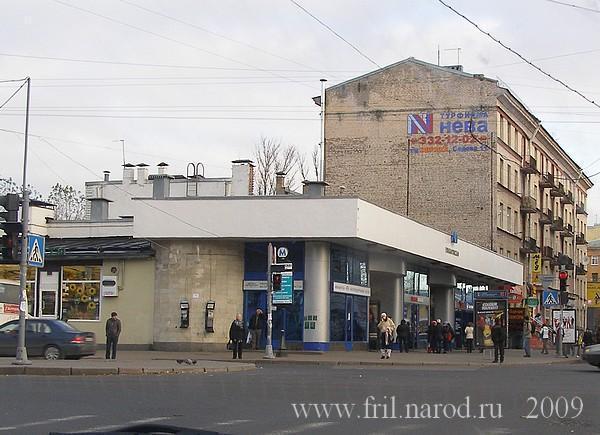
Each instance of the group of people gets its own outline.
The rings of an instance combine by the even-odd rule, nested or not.
[[[455,332],[449,322],[442,323],[441,319],[438,319],[431,322],[427,330],[428,352],[431,353],[446,353],[452,350],[452,344],[455,337]]]
[[[381,315],[380,321],[377,325],[378,330],[381,355],[381,359],[389,359],[392,351],[392,345],[394,342],[398,342],[400,352],[409,352],[411,334],[410,333],[410,324],[405,320],[403,318],[398,326],[396,326],[393,320],[384,311]]]
[[[265,319],[263,311],[258,307],[255,312],[251,317],[247,328],[242,318],[242,314],[238,313],[235,320],[231,324],[229,332],[229,338],[231,349],[233,353],[233,359],[242,359],[242,354],[244,343],[251,344],[253,350],[259,349],[262,335],[265,323]]]

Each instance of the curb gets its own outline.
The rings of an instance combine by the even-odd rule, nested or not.
[[[256,364],[251,363],[239,364],[241,365],[222,367],[213,367],[175,368],[171,367],[165,368],[117,367],[48,367],[26,366],[8,366],[0,367],[0,376],[5,375],[26,375],[49,376],[96,376],[119,375],[165,375],[188,374],[203,374],[230,373],[256,370]]]

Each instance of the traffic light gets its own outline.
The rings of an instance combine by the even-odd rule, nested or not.
[[[0,207],[3,207],[5,211],[0,211],[0,219],[4,220],[0,222],[0,229],[2,229],[4,233],[2,237],[1,248],[0,252],[3,259],[7,259],[18,260],[18,246],[19,234],[21,231],[21,224],[18,220],[19,200],[19,194],[10,193],[0,197]]]
[[[272,290],[276,292],[281,290],[282,278],[282,274],[280,273],[273,273],[272,276]]]
[[[565,306],[568,302],[567,283],[568,276],[568,272],[564,271],[560,271],[562,272],[559,272],[559,281],[560,287],[559,285],[560,294],[559,292],[560,304]]]

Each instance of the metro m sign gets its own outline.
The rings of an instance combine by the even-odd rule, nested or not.
[[[423,113],[421,114],[408,114],[407,119],[407,130],[409,135],[418,134],[429,134],[433,133],[433,113]]]

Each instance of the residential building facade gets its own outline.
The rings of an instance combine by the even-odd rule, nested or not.
[[[411,58],[328,88],[325,92],[325,118],[324,179],[329,184],[328,195],[357,195],[385,208],[446,232],[456,231],[459,237],[524,264],[523,296],[541,297],[541,275],[552,275],[554,279],[550,287],[557,288],[557,271],[562,266],[570,272],[570,291],[579,315],[583,314],[585,296],[586,214],[587,190],[593,185],[581,169],[542,126],[540,122],[510,90],[483,75],[465,73],[460,66],[442,67]],[[531,265],[532,253],[542,256],[541,268],[534,274]]]

